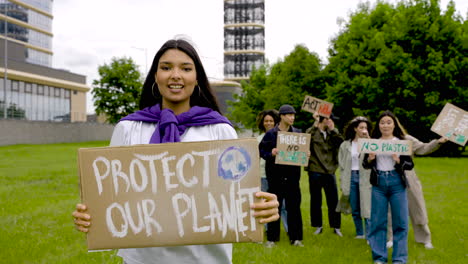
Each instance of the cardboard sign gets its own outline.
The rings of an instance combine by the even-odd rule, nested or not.
[[[445,136],[451,141],[462,146],[466,145],[468,138],[468,112],[449,103],[447,103],[444,107],[431,128],[431,130],[441,136]]]
[[[291,165],[302,166],[307,166],[309,160],[308,155],[310,143],[310,134],[306,133],[299,133],[285,132],[279,131],[277,138],[277,144],[278,154],[276,155],[275,162],[277,164]]]
[[[333,107],[333,103],[327,102],[323,100],[310,96],[306,95],[301,109],[312,113],[317,113],[321,116],[328,117],[331,115]]]
[[[382,140],[378,139],[358,138],[358,152],[363,153],[389,154],[412,155],[412,141],[408,140]]]
[[[82,202],[88,206],[88,210],[92,218],[92,225],[87,235],[88,249],[138,248],[143,247],[263,241],[263,225],[256,222],[249,204],[259,201],[253,195],[260,190],[258,141],[254,138],[247,139],[143,145],[133,146],[79,149],[79,168]]]

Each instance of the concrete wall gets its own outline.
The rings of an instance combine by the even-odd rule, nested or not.
[[[79,142],[105,140],[110,140],[114,126],[108,124],[90,123],[63,123],[47,122],[31,121],[9,120],[0,120],[0,145],[29,144],[41,144],[58,143]]]

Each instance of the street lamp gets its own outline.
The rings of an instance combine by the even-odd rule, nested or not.
[[[7,120],[7,101],[6,103],[7,95],[6,96],[7,89],[7,73],[8,61],[7,63],[8,57],[8,46],[7,48],[8,43],[7,36],[8,36],[7,31],[7,13],[8,3],[5,2],[4,7],[4,14],[5,18],[4,23],[4,38],[5,42],[4,47],[4,81],[3,102],[3,118]]]
[[[147,63],[147,48],[141,48],[132,46],[132,48],[142,51],[146,52],[145,53],[145,74],[149,73],[148,72]]]

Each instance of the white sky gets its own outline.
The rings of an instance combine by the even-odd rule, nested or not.
[[[179,34],[188,35],[197,47],[209,77],[215,80],[223,80],[223,33],[224,13],[223,0],[64,0],[55,0],[53,4],[53,26],[54,38],[53,42],[54,60],[53,67],[67,70],[87,76],[87,84],[91,87],[92,81],[99,78],[97,68],[105,63],[109,63],[112,57],[128,56],[133,58],[140,67],[141,71],[145,71],[146,63],[149,69],[154,55],[164,42]],[[347,18],[350,11],[355,11],[361,0],[330,0],[324,1],[302,0],[265,0],[265,25],[266,57],[271,64],[290,53],[296,44],[305,44],[309,50],[318,53],[322,60],[326,60],[329,40],[338,33],[337,18]],[[468,10],[468,0],[455,0],[456,8],[466,20]],[[91,93],[88,93],[87,106],[88,113],[94,112]],[[444,10],[449,0],[441,0],[441,6]]]

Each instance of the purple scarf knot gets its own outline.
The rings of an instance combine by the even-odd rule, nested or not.
[[[201,126],[222,123],[226,123],[232,126],[229,120],[216,111],[212,110],[211,108],[195,106],[191,107],[189,111],[177,115],[176,116],[172,110],[168,108],[161,110],[159,104],[140,110],[121,119],[120,121],[126,120],[148,122],[157,124],[157,128],[154,132],[149,143],[157,144],[159,143],[180,142],[180,136],[185,132],[187,128],[194,126]]]

